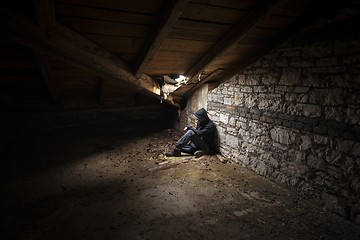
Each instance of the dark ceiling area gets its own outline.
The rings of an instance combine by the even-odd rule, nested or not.
[[[177,106],[205,83],[219,84],[234,75],[246,66],[310,24],[338,9],[344,1],[288,0],[271,0],[267,1],[251,0],[134,0],[128,1],[106,0],[63,0],[21,1],[17,0],[4,3],[1,9],[0,105],[3,110],[41,110],[116,108],[149,105],[164,101],[172,105]]]

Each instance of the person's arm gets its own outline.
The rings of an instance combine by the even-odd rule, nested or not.
[[[194,131],[196,135],[200,136],[204,136],[205,135],[213,130],[214,126],[213,124],[207,124],[204,129],[197,129],[192,126],[189,126],[188,129]]]

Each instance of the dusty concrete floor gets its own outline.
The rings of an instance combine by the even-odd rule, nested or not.
[[[0,239],[171,239],[360,239],[360,226],[347,221],[338,216],[325,211],[302,199],[299,195],[271,182],[232,162],[222,163],[214,156],[208,156],[197,159],[186,157],[163,159],[159,156],[174,143],[177,136],[168,131],[157,133],[140,134],[133,132],[123,132],[114,127],[110,128],[73,129],[57,131],[49,135],[43,135],[33,140],[23,139],[2,155],[1,182],[1,224]]]

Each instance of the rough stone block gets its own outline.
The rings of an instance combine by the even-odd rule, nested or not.
[[[357,143],[354,143],[353,147],[350,153],[357,157],[360,157],[360,144],[359,142],[355,142]],[[359,161],[360,163],[360,158],[358,159]]]
[[[244,74],[239,74],[238,76],[237,74],[238,82],[240,85],[245,85],[246,81],[245,83],[245,79],[246,79]]]
[[[260,115],[258,114],[253,114],[252,117],[253,120],[259,120],[260,119]]]
[[[351,187],[353,191],[357,194],[360,194],[360,177],[358,176],[354,176],[354,177],[351,183]]]
[[[327,162],[331,163],[338,166],[342,165],[345,159],[345,156],[341,153],[337,151],[332,151],[330,152],[329,150],[329,154],[325,156]]]
[[[226,131],[228,135],[229,134],[233,136],[237,136],[238,132],[238,130],[237,129],[232,127],[228,127]]]
[[[349,174],[353,171],[355,164],[355,160],[353,158],[346,156],[345,159],[344,163],[341,166],[341,168],[345,174]]]
[[[302,130],[306,130],[304,124],[300,122],[294,121],[292,122],[291,123],[291,127],[293,128],[301,131]]]
[[[345,66],[334,66],[332,67],[319,67],[307,68],[307,70],[308,72],[313,74],[320,73],[326,74],[333,73],[346,73],[347,69],[347,67]]]
[[[252,92],[260,93],[264,93],[268,92],[268,87],[264,86],[254,86],[252,90],[254,91]]]
[[[246,76],[246,84],[244,85],[260,85],[260,76],[258,75],[249,75],[251,76]]]
[[[257,75],[260,74],[265,74],[269,73],[270,70],[267,68],[257,68],[252,72]]]
[[[285,100],[289,102],[293,102],[297,100],[298,94],[292,93],[285,93]]]
[[[272,102],[266,99],[259,99],[258,102],[258,109],[262,110],[263,109],[268,109],[269,107],[272,103]]]
[[[276,142],[286,145],[292,144],[295,140],[296,135],[294,132],[287,129],[276,127],[275,127],[270,130],[271,138]]]
[[[308,87],[295,87],[293,91],[296,93],[307,93],[308,92],[310,88]]]
[[[300,80],[300,74],[301,72],[297,69],[287,69],[285,70],[284,70],[282,75],[281,76],[279,84],[282,85],[292,86],[298,84],[299,84]]]
[[[257,147],[256,146],[251,144],[247,142],[243,142],[242,145],[242,149],[244,152],[251,153],[255,153],[257,149]]]
[[[274,118],[269,116],[262,116],[261,119],[261,121],[271,124],[274,123]]]
[[[341,135],[342,135],[342,137],[348,140],[355,140],[353,141],[357,140],[358,136],[353,132],[351,131],[343,131]]]
[[[248,129],[248,124],[243,122],[237,122],[237,124],[239,127],[240,128],[246,130]]]
[[[325,109],[325,118],[331,120],[342,121],[343,117],[344,117],[342,113],[341,115],[342,109],[341,107],[336,107],[326,106]]]
[[[223,124],[228,124],[229,120],[229,117],[227,115],[220,113],[220,117],[219,118],[220,122],[225,123]]]
[[[327,128],[321,127],[323,126],[317,126],[319,127],[314,127],[313,131],[318,134],[320,134],[325,135],[327,132]]]
[[[335,42],[334,50],[334,54],[337,55],[344,55],[356,52],[360,52],[360,41],[358,40],[343,40],[341,41],[339,40]]]
[[[328,44],[321,43],[323,44],[317,44],[305,46],[303,50],[303,57],[308,58],[316,58],[330,56],[332,55],[332,44],[328,43]]]
[[[327,166],[326,172],[330,175],[328,176],[330,176],[337,180],[340,180],[342,176],[342,172],[341,169],[340,169],[337,167],[331,166]]]
[[[269,159],[269,163],[273,166],[273,168],[277,169],[275,168],[279,168],[280,165],[278,160],[272,157],[270,157]]]
[[[224,102],[224,98],[220,95],[214,95],[214,98],[215,102],[222,103]]]
[[[236,157],[236,159],[244,165],[247,166],[250,164],[250,157],[243,153],[242,154],[238,154]]]
[[[285,92],[285,93],[292,92],[294,88],[295,87],[289,86],[284,86],[278,85],[276,86],[275,87],[275,92],[282,94]]]
[[[283,52],[282,56],[285,57],[295,57],[300,56],[301,51],[299,50],[301,49],[296,49],[298,50],[290,50]]]
[[[245,98],[245,105],[247,108],[251,108],[257,105],[257,98],[250,95],[249,97]]]
[[[230,117],[229,120],[229,125],[233,127],[237,126],[236,125],[237,118],[233,117]]]
[[[345,214],[345,210],[341,203],[341,199],[337,196],[336,195],[324,192],[321,195],[322,200],[326,209],[336,212],[344,216]]]
[[[328,128],[328,131],[327,131],[330,136],[337,137],[341,135],[342,130],[339,128]]]
[[[319,135],[315,135],[313,139],[314,139],[314,143],[326,145],[332,148],[333,144],[333,140],[330,138],[326,136]]]
[[[308,104],[296,103],[294,104],[290,104],[287,110],[287,113],[291,114],[308,116],[309,117],[319,117],[321,114],[321,107],[317,105],[312,104]]]
[[[305,151],[309,149],[312,145],[313,144],[312,141],[312,137],[308,135],[305,135],[300,137],[301,139],[301,145],[299,147],[301,151]]]
[[[316,59],[315,65],[318,66],[322,67],[329,66],[336,66],[338,62],[337,59],[338,58],[332,57],[330,58],[321,58],[317,60]]]
[[[280,169],[285,175],[290,176],[294,178],[298,178],[304,175],[308,171],[307,167],[302,165],[298,165],[294,163],[289,163],[287,164],[283,164]]]
[[[293,122],[291,121],[284,120],[283,122],[283,126],[289,128],[291,128]]]
[[[261,175],[263,175],[263,176],[267,174],[268,170],[268,167],[264,162],[260,161],[261,162],[257,162],[256,167],[255,166],[254,170]]]
[[[225,141],[226,145],[230,146],[231,148],[238,149],[239,145],[239,141],[237,137],[230,135],[226,135],[226,139]]]
[[[241,87],[240,88],[240,92],[246,93],[250,93],[253,92],[253,91],[252,87],[248,86],[243,86]]]
[[[343,55],[342,60],[343,64],[350,64],[359,63],[360,61],[360,54],[354,54],[356,55],[344,56]]]
[[[283,120],[281,119],[277,119],[279,118],[275,119],[275,124],[281,126],[283,125]]]
[[[247,118],[241,117],[241,116],[236,119],[239,121],[245,123],[247,122]]]
[[[313,65],[315,64],[311,61],[291,61],[289,65],[292,67],[301,68],[307,68],[315,66]]]
[[[232,98],[224,97],[224,104],[227,105],[232,105]]]
[[[324,170],[325,166],[324,160],[313,155],[309,155],[307,158],[307,163],[309,166],[318,170]]]
[[[267,74],[262,77],[262,84],[267,85],[274,85],[278,83],[280,79],[280,74],[275,72],[271,72],[270,74]]]
[[[241,93],[237,92],[234,93],[234,97],[233,102],[234,100],[234,105],[242,105],[243,99],[243,95]]]
[[[292,121],[296,119],[296,116],[295,115],[291,115],[283,113],[279,113],[278,116],[280,118],[286,120]]]
[[[218,125],[220,124],[217,124],[217,128],[216,126],[219,136],[220,141],[221,140],[226,138],[225,137],[226,129],[224,127],[220,126]]]
[[[343,89],[339,88],[335,88],[337,89],[316,89],[310,92],[309,97],[309,102],[314,104],[335,106],[342,105],[343,105],[346,98],[346,93]]]
[[[360,109],[351,108],[347,108],[345,111],[345,117],[344,122],[352,124],[360,125]]]
[[[284,59],[276,59],[276,61],[272,61],[271,65],[272,67],[276,67],[283,68],[288,66],[289,65],[289,61],[287,59],[283,58]]]

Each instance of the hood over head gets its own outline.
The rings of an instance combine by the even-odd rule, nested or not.
[[[203,108],[199,109],[197,112],[196,111],[194,115],[199,119],[197,120],[203,121],[207,121],[209,118],[205,109]]]

